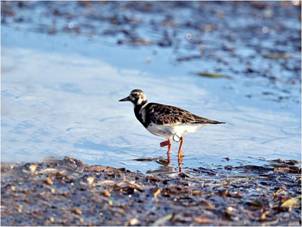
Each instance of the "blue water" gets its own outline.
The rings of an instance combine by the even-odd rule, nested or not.
[[[144,90],[150,101],[164,103],[179,106],[204,117],[227,122],[227,124],[208,126],[195,133],[187,135],[184,146],[184,167],[208,166],[232,163],[258,163],[265,159],[300,159],[301,134],[300,129],[300,108],[298,102],[277,102],[262,96],[250,99],[246,95],[262,90],[266,84],[259,79],[214,79],[202,78],[188,72],[190,68],[196,67],[196,63],[188,63],[181,65],[171,64],[172,50],[166,49],[159,51],[158,47],[140,48],[117,46],[106,40],[61,34],[54,36],[15,29],[10,27],[2,26],[2,144],[1,155],[2,161],[15,162],[39,161],[51,157],[60,158],[67,155],[78,158],[86,163],[108,165],[143,171],[159,168],[156,162],[138,162],[131,159],[145,157],[159,157],[165,155],[165,149],[159,147],[161,139],[148,133],[135,118],[132,105],[118,102],[120,98],[127,96],[131,89],[139,88]],[[178,144],[173,144],[173,166],[176,166],[176,150]],[[226,161],[224,157],[229,157],[231,161]]]

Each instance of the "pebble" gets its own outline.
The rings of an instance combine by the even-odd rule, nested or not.
[[[87,177],[87,182],[90,186],[91,185],[94,183],[94,177]]]
[[[52,179],[49,177],[48,176],[45,180],[45,183],[48,185],[52,185],[53,183]]]

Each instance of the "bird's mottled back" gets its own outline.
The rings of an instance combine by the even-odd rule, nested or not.
[[[185,110],[174,106],[166,105],[155,103],[149,103],[145,108],[146,112],[146,116],[149,116],[149,121],[156,124],[162,125],[166,125],[191,124],[220,124],[224,122],[222,122],[216,121],[201,117],[193,114],[188,111]]]

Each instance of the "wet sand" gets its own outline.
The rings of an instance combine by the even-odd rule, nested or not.
[[[63,160],[49,160],[37,163],[15,164],[2,163],[1,190],[1,225],[8,225],[264,225],[301,225],[301,169],[296,161],[272,160],[268,165],[260,166],[247,165],[239,166],[226,166],[216,169],[196,168],[192,169],[188,168],[179,174],[174,172],[162,172],[145,174],[129,171],[123,168],[119,169],[110,167],[94,165],[87,165],[78,160],[66,156]]]

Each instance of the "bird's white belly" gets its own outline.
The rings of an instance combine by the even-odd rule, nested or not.
[[[174,126],[168,125],[158,125],[151,123],[147,128],[148,131],[155,135],[163,137],[168,139],[176,135],[176,136],[180,137],[187,133],[191,133],[196,131],[196,130],[202,126],[198,125],[172,125]]]

